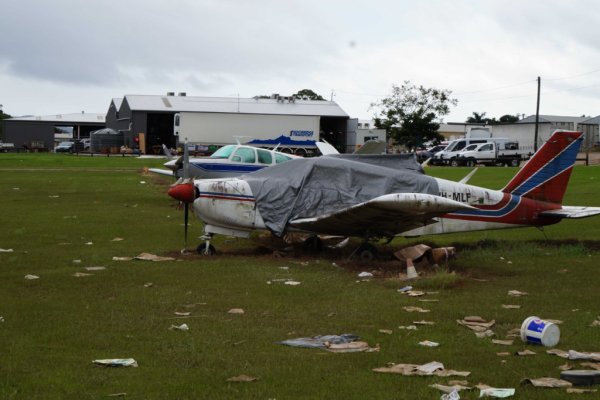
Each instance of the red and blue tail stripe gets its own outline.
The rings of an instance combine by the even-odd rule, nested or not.
[[[514,195],[547,202],[561,204],[574,163],[582,141],[583,132],[556,131],[550,138],[534,155],[513,178],[502,191]]]

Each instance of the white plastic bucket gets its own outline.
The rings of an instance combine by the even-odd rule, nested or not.
[[[547,347],[552,347],[558,344],[560,337],[560,330],[556,324],[543,320],[536,316],[532,316],[527,318],[526,318],[521,327],[520,334],[523,341],[527,343],[541,344]]]

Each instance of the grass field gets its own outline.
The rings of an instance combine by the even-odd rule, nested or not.
[[[259,241],[221,238],[214,243],[221,254],[211,259],[177,254],[182,245],[182,213],[165,194],[169,179],[144,174],[143,168],[160,165],[160,160],[52,155],[0,154],[0,248],[14,251],[0,253],[0,399],[97,399],[120,393],[135,399],[220,399],[243,398],[270,399],[438,399],[441,393],[427,386],[456,378],[416,377],[374,373],[372,369],[391,363],[443,362],[447,369],[471,371],[468,383],[517,388],[516,399],[560,399],[568,396],[563,389],[541,389],[519,384],[523,378],[558,377],[565,360],[545,353],[545,348],[524,344],[518,339],[510,346],[495,345],[455,323],[467,314],[497,320],[493,329],[500,340],[530,315],[562,320],[560,350],[600,351],[600,328],[588,326],[599,316],[598,273],[600,254],[600,218],[564,222],[541,231],[533,228],[448,235],[409,240],[397,239],[383,248],[387,252],[421,241],[436,245],[456,244],[461,252],[448,268],[413,283],[416,289],[439,292],[426,297],[440,302],[420,302],[397,292],[405,283],[391,277],[402,266],[387,260],[367,266],[359,266],[331,253],[282,257],[250,254]],[[371,353],[334,354],[319,350],[286,347],[275,343],[291,337],[353,333],[382,350]],[[575,167],[565,204],[600,206],[600,167]],[[481,168],[470,183],[500,189],[517,170],[512,168]],[[92,365],[94,359],[132,357],[139,363],[139,368],[106,368]],[[142,252],[174,256],[178,261],[112,261],[113,256],[134,256]],[[468,172],[467,168],[429,169],[428,174],[458,180]],[[388,277],[359,283],[355,272],[376,270]],[[423,318],[437,324],[408,332],[397,328]],[[527,349],[537,352],[536,356],[496,356],[497,352]],[[228,383],[227,378],[242,374],[258,377],[257,382]],[[408,313],[401,308],[412,305],[431,309],[428,314]],[[301,281],[298,287],[266,282],[285,278]],[[201,235],[201,223],[192,221],[191,238]],[[530,294],[516,299],[506,295],[513,288]],[[423,339],[441,343],[436,349],[417,345]],[[480,391],[461,392],[462,399],[477,399]],[[190,326],[187,332],[168,329],[183,322]],[[228,314],[230,308],[244,308],[244,315]],[[175,311],[191,311],[189,318],[177,318]],[[521,304],[521,309],[503,309],[501,304]],[[89,272],[83,267],[104,266],[106,270]],[[379,333],[380,328],[393,330],[391,335]],[[37,275],[41,279],[25,280],[27,274]],[[93,275],[75,278],[77,271]]]

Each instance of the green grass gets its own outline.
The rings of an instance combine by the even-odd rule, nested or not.
[[[441,395],[428,384],[448,382],[452,378],[406,377],[371,372],[389,362],[410,363],[443,362],[447,368],[472,371],[469,382],[517,388],[517,399],[564,399],[564,390],[523,387],[518,384],[525,377],[558,376],[563,359],[545,354],[545,349],[516,342],[512,347],[499,346],[478,338],[454,321],[470,314],[497,320],[496,333],[499,338],[530,315],[563,320],[559,348],[597,352],[599,329],[588,326],[600,313],[595,278],[600,255],[595,244],[578,241],[600,239],[598,218],[564,222],[547,228],[544,234],[535,229],[481,232],[392,241],[391,250],[422,241],[436,245],[458,244],[459,256],[446,268],[412,284],[416,289],[440,292],[427,297],[441,300],[430,304],[399,294],[396,289],[406,284],[390,278],[357,283],[356,269],[384,269],[390,277],[401,266],[389,260],[364,268],[327,255],[278,258],[269,256],[235,255],[235,249],[257,247],[257,241],[220,238],[215,243],[222,254],[213,258],[177,255],[182,245],[182,214],[165,194],[169,179],[142,174],[143,167],[160,165],[160,160],[20,154],[0,156],[0,249],[14,248],[14,253],[0,253],[0,362],[0,399],[106,398],[110,394],[126,392],[126,398],[162,399],[299,398],[408,399],[437,398]],[[355,332],[371,344],[380,343],[380,353],[337,354],[281,346],[275,342],[295,337]],[[574,205],[600,205],[600,178],[597,167],[576,167],[565,202]],[[511,168],[483,168],[471,179],[473,184],[499,188],[516,172]],[[139,368],[109,369],[91,365],[95,358],[135,357]],[[179,258],[173,262],[112,261],[112,256],[133,256],[145,251]],[[460,180],[470,169],[430,168],[428,174]],[[537,351],[536,357],[497,357],[495,352],[526,349]],[[437,323],[409,332],[397,328],[423,318]],[[228,383],[226,379],[243,373],[261,378],[251,383]],[[86,272],[82,266],[106,266],[89,277],[73,278],[74,272]],[[266,282],[277,278],[292,278],[303,283],[298,287]],[[409,304],[431,309],[429,314],[407,313],[401,309]],[[506,294],[512,288],[530,293],[526,298],[512,298]],[[416,344],[424,339],[441,343],[439,348],[424,348]],[[188,323],[189,332],[168,330],[172,324]],[[201,235],[201,224],[193,220],[190,237]],[[175,319],[174,311],[192,311],[190,319]],[[504,310],[500,304],[521,304],[520,310]],[[244,315],[227,314],[230,308],[244,308]],[[460,395],[466,399],[478,398],[478,390]],[[40,280],[24,280],[26,274],[40,275]],[[380,334],[378,329],[393,329],[393,335]]]

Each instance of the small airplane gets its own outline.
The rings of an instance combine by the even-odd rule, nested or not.
[[[209,157],[197,157],[189,158],[189,176],[199,179],[206,179],[230,177],[252,172],[301,157],[284,153],[274,150],[270,150],[242,144],[238,142],[236,145],[228,145],[224,146],[219,149]],[[148,169],[152,172],[175,177],[181,177],[183,169],[183,157],[172,159],[164,164],[167,169],[162,169],[154,168]]]
[[[556,131],[550,138],[501,190],[493,190],[453,181],[427,176],[412,154],[394,156],[404,156],[401,167],[394,167],[381,160],[390,160],[389,156],[367,156],[366,160],[325,157],[292,161],[236,178],[179,181],[169,189],[168,194],[186,205],[192,204],[196,216],[204,222],[204,243],[198,246],[197,252],[207,255],[215,254],[215,248],[209,243],[215,233],[247,238],[252,230],[270,230],[276,237],[290,231],[300,231],[318,235],[356,236],[364,240],[355,253],[363,260],[370,260],[376,255],[376,249],[368,240],[398,236],[409,237],[456,232],[552,225],[566,218],[582,218],[600,214],[600,207],[563,206],[562,201],[584,133],[571,131]]]

